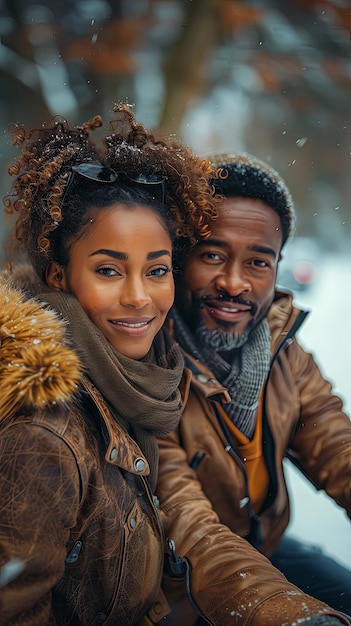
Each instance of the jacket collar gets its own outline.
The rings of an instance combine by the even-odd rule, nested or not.
[[[224,403],[230,402],[231,398],[226,388],[222,385],[219,382],[213,375],[211,371],[202,363],[201,363],[188,354],[184,354],[186,368],[192,378],[191,379],[193,387],[199,390],[204,397],[214,400],[219,400]]]
[[[78,389],[81,373],[81,366],[77,353],[70,347],[65,339],[65,325],[58,315],[33,299],[29,298],[27,293],[13,285],[13,277],[3,272],[0,277],[0,419],[10,418],[19,412],[57,408],[70,406]]]
[[[87,377],[83,375],[81,385],[96,407],[102,422],[102,432],[106,447],[104,457],[106,462],[110,464],[115,465],[131,473],[141,475],[149,475],[150,469],[148,462],[141,450],[135,441],[112,416],[110,411],[101,393]]]
[[[294,335],[303,322],[308,313],[293,305],[293,293],[281,290],[276,290],[273,302],[267,317],[271,334],[271,354],[274,355],[279,349],[289,336]]]

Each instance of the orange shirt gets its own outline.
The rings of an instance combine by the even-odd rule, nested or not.
[[[269,486],[269,475],[265,463],[262,450],[262,398],[260,397],[259,405],[257,413],[254,435],[252,440],[248,439],[233,423],[227,415],[222,405],[216,404],[230,432],[234,444],[242,459],[245,464],[248,480],[249,495],[252,503],[255,514],[259,513],[267,494]]]

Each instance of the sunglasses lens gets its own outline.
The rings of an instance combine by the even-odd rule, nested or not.
[[[140,175],[136,177],[133,177],[131,180],[137,183],[144,184],[160,184],[164,183],[164,177],[160,177],[159,175],[155,175],[147,176]]]
[[[116,181],[118,175],[113,170],[102,165],[89,163],[84,163],[72,167],[72,172],[78,173],[82,176],[98,182],[105,182],[107,183]]]

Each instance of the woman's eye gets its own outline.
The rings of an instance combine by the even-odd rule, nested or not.
[[[148,272],[148,276],[162,277],[172,271],[172,268],[166,267],[157,267]]]
[[[96,272],[101,275],[108,277],[113,276],[117,276],[121,274],[115,269],[117,268],[107,267],[100,267],[96,269]]]

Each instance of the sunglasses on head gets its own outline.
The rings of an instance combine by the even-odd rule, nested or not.
[[[104,184],[108,184],[116,182],[119,177],[124,178],[128,183],[140,185],[150,188],[151,185],[161,189],[162,193],[162,209],[164,208],[165,202],[165,187],[166,177],[156,174],[149,176],[139,175],[133,178],[121,173],[117,173],[116,171],[101,164],[86,163],[82,163],[76,166],[72,166],[62,199],[63,204],[68,195],[73,183],[77,176],[96,182]]]

